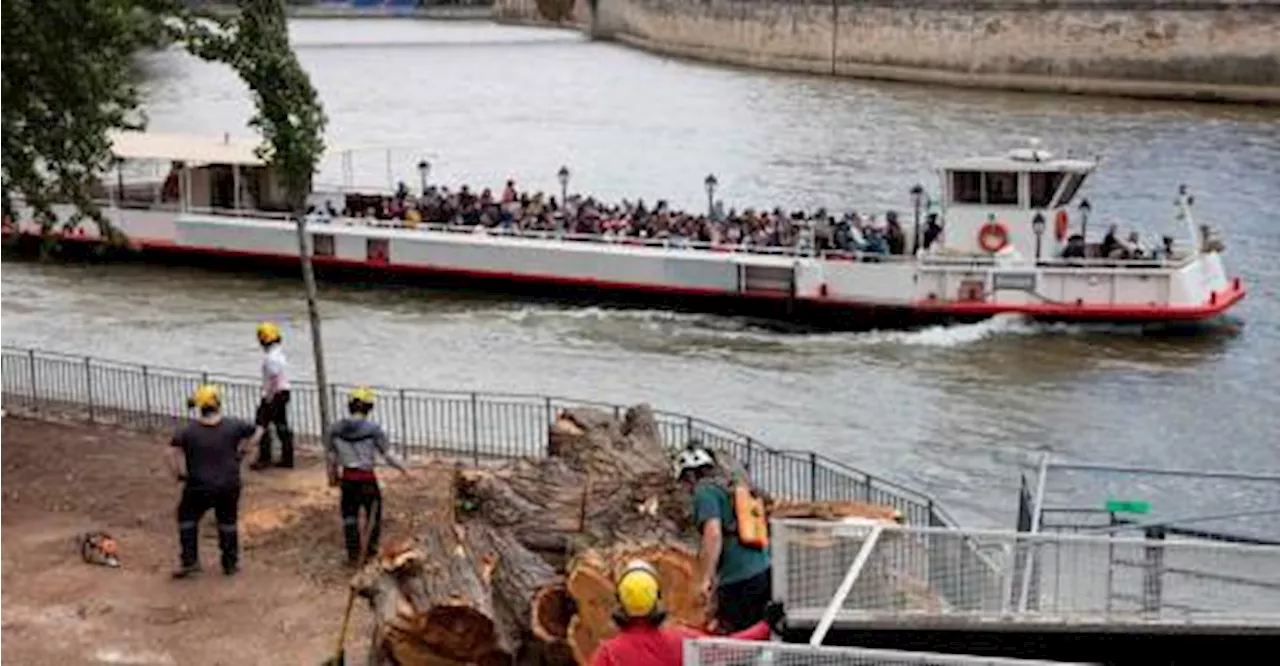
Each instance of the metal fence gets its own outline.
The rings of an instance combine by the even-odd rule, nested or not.
[[[186,399],[199,383],[215,383],[222,386],[227,413],[252,416],[259,400],[259,383],[255,378],[113,361],[21,348],[3,347],[3,401],[7,410],[54,413],[60,416],[151,430],[171,429],[187,416]],[[373,416],[386,428],[394,445],[405,455],[440,455],[462,457],[478,463],[483,459],[546,455],[547,429],[562,409],[591,406],[623,415],[624,406],[546,396],[378,387],[379,405]],[[749,436],[688,415],[654,411],[665,444],[677,448],[693,438],[732,455],[762,488],[780,497],[815,500],[851,500],[873,502],[898,508],[907,524],[947,526],[956,524],[930,497],[813,452],[781,450],[768,447]],[[302,445],[315,444],[322,432],[315,384],[295,380],[289,407],[289,420]],[[352,386],[331,385],[330,404],[344,404]]]
[[[1062,662],[921,652],[844,647],[835,647],[711,638],[685,641],[683,663],[687,666],[888,666],[906,665],[927,666],[1067,666],[1069,662]]]
[[[951,618],[957,620],[1014,619],[1040,621],[1204,624],[1221,623],[1280,626],[1280,546],[1182,540],[1003,531],[980,531],[903,526],[843,525],[817,521],[777,520],[773,522],[774,595],[786,603],[788,619],[816,621],[821,635],[838,619],[854,621]]]
[[[1156,468],[1057,461],[1045,455],[1031,478],[1023,476],[1018,515],[1018,530],[1029,531],[1140,535],[1157,527],[1167,535],[1211,540],[1280,545],[1280,473],[1257,470],[1245,472]]]

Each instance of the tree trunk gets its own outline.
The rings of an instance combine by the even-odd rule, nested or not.
[[[617,606],[614,580],[631,560],[642,560],[657,568],[663,592],[662,607],[666,612],[667,621],[691,627],[702,628],[708,624],[708,601],[696,587],[697,557],[692,550],[678,545],[652,543],[639,545],[626,545],[607,550],[589,550],[576,557],[568,573],[566,586],[577,611],[567,628],[567,641],[578,663],[588,664],[598,645],[615,634],[617,629],[614,616]]]
[[[493,661],[504,663],[511,660],[518,637],[513,627],[504,626],[495,608],[492,592],[493,578],[498,556],[474,544],[452,526],[434,525],[426,529],[412,548],[399,552],[393,549],[382,558],[372,580],[362,584],[366,595],[371,597],[378,626],[377,641],[391,653],[397,665],[428,663],[423,655],[462,662]]]
[[[294,210],[299,248],[299,255],[310,325],[313,356],[322,432],[333,422],[330,406],[326,368],[324,361],[324,352],[321,329],[321,319],[318,308],[317,289],[311,257],[311,245],[308,241],[306,229],[305,198],[302,205],[295,205]]]

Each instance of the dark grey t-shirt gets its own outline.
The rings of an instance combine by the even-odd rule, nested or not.
[[[208,425],[194,420],[175,434],[170,445],[182,450],[185,456],[189,487],[215,490],[235,487],[240,484],[240,462],[238,454],[238,446],[241,441],[253,435],[255,427],[249,422],[234,418],[225,417],[216,424]]]

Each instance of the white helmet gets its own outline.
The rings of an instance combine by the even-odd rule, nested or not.
[[[677,455],[675,466],[675,474],[678,479],[687,471],[695,470],[703,467],[715,465],[714,458],[710,451],[697,443],[691,443]]]

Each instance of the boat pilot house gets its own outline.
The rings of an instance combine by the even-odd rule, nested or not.
[[[1082,160],[1054,159],[1047,153],[1033,149],[1014,150],[1004,158],[974,158],[947,165],[942,170],[946,213],[945,252],[963,254],[989,254],[1008,253],[1020,258],[1042,260],[1072,255],[1066,249],[1074,243],[1083,244],[1084,220],[1073,221],[1069,207],[1096,163]],[[1086,204],[1078,216],[1088,215]]]

